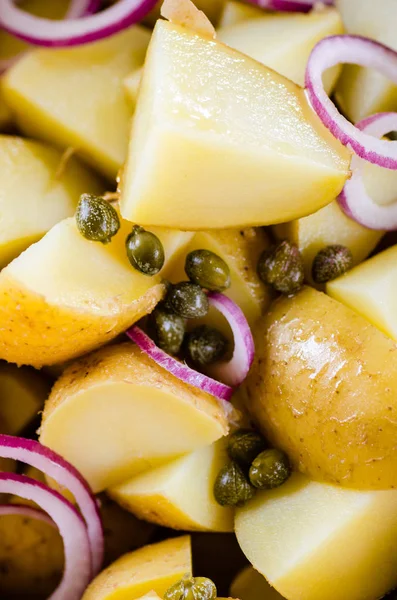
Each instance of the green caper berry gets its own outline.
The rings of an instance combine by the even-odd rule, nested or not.
[[[151,315],[151,319],[154,331],[155,340],[158,346],[166,352],[173,355],[178,354],[183,343],[185,331],[185,320],[178,315],[169,312],[161,307],[157,307]]]
[[[183,579],[172,586],[167,590],[163,596],[164,600],[215,600],[217,597],[217,589],[212,580],[204,577],[184,577]]]
[[[163,267],[165,259],[164,249],[162,244],[158,237],[154,234],[137,225],[135,225],[126,240],[126,247],[128,259],[133,267],[145,275],[152,276],[156,275]]]
[[[118,231],[120,227],[120,220],[117,212],[111,204],[102,198],[89,194],[82,194],[77,206],[75,216],[77,227],[80,233],[88,240],[101,242],[105,244],[109,243],[111,239]]]
[[[257,270],[260,278],[264,283],[272,286],[275,290],[284,294],[292,294],[297,292],[302,286],[304,279],[304,266],[300,251],[296,245],[284,240],[277,246],[263,252],[259,258]]]
[[[211,291],[215,291],[220,292],[225,290],[230,287],[231,281],[229,268],[225,261],[218,255],[206,249],[199,249],[191,252],[187,255],[185,265],[185,272],[191,281],[198,284],[202,287]]]
[[[214,495],[216,502],[222,506],[240,506],[253,497],[255,490],[246,478],[244,473],[240,466],[235,462],[231,462],[220,470],[214,484]]]
[[[245,429],[240,429],[229,436],[227,450],[229,457],[244,467],[249,467],[253,461],[266,447],[266,443],[263,437],[258,433],[254,431]]]
[[[312,267],[312,276],[315,283],[321,284],[332,280],[342,275],[353,267],[353,255],[349,248],[342,245],[330,245],[318,252],[318,253],[314,259]]]
[[[210,327],[206,325],[201,325],[190,332],[186,337],[186,351],[189,358],[195,363],[201,366],[212,364],[221,358],[226,352],[228,345],[228,341],[222,333],[215,328]]]
[[[249,478],[252,485],[259,489],[272,489],[280,486],[289,478],[291,471],[288,458],[285,453],[277,449],[270,449],[264,451],[258,455],[252,463],[249,473]]]
[[[171,286],[168,291],[165,302],[167,309],[168,309],[182,317],[188,319],[199,318],[203,317],[208,313],[209,306],[208,298],[199,285],[189,282],[181,282]]]

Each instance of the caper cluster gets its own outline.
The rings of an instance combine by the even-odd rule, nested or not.
[[[257,489],[264,490],[279,487],[289,478],[291,471],[288,458],[282,451],[266,447],[266,443],[263,437],[256,431],[245,429],[239,429],[229,437],[227,449],[230,460],[219,472],[214,485],[214,497],[221,506],[240,506],[253,497]]]
[[[172,586],[167,590],[163,596],[164,600],[215,600],[217,597],[217,588],[211,579],[203,577],[191,577],[187,575],[183,579]]]

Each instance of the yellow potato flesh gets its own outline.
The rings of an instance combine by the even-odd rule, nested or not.
[[[341,18],[337,10],[332,8],[321,11],[316,11],[306,14],[264,14],[259,18],[246,20],[219,30],[217,36],[219,40],[262,63],[298,84],[304,87],[306,65],[311,51],[316,44],[324,37],[343,33],[343,26]],[[340,73],[340,67],[337,67],[325,74],[325,86],[328,93],[332,90]]]
[[[232,0],[227,0],[224,5],[221,16],[218,24],[219,28],[235,25],[244,21],[264,17],[264,12],[254,6],[248,5]]]
[[[41,428],[40,441],[60,454],[78,468],[96,493],[127,480],[135,474],[154,467],[161,463],[211,443],[226,434],[228,430],[227,420],[223,409],[215,398],[198,389],[183,383],[158,366],[131,342],[122,345],[107,347],[69,367],[56,384],[45,406]]]
[[[328,283],[326,288],[328,294],[360,314],[391,338],[397,341],[397,314],[396,310],[397,288],[397,246],[394,246],[366,261],[346,274],[346,275]]]
[[[216,23],[218,19],[221,12],[224,0],[196,0],[194,3],[197,7],[205,13],[212,23]],[[162,1],[160,0],[156,6],[149,14],[145,19],[145,22],[149,23],[150,25],[154,25],[156,21],[160,16],[160,12]]]
[[[43,144],[15,137],[2,135],[0,139],[0,210],[1,214],[0,233],[0,268],[2,268],[30,245],[38,240],[55,224],[73,214],[80,195],[84,192],[98,194],[103,190],[99,181],[72,157],[62,170],[61,165],[62,153]]]
[[[138,96],[140,83],[143,73],[143,68],[138,68],[140,69],[135,70],[125,78],[123,83],[125,92],[133,107],[135,108]]]
[[[152,37],[140,90],[127,162],[121,182],[121,212],[125,218],[146,225],[164,226],[192,230],[240,227],[280,222],[308,214],[329,203],[341,189],[348,173],[349,153],[324,128],[307,103],[302,89],[264,66],[218,42],[164,21],[158,21]]]
[[[137,517],[163,526],[190,531],[197,530],[208,531],[233,532],[233,519],[234,513],[231,508],[221,507],[216,501],[213,494],[214,482],[221,468],[227,463],[226,440],[222,439],[213,444],[144,474],[107,491],[111,496],[125,508],[134,513]]]
[[[50,387],[48,383],[40,373],[25,367],[19,368],[12,364],[0,363],[0,432],[12,435],[19,435],[23,430],[41,410],[48,395]]]
[[[175,583],[182,579],[184,575],[191,574],[192,568],[191,561],[190,536],[184,536],[175,538],[141,548],[122,557],[97,576],[87,589],[82,600],[133,600],[153,591],[162,597],[165,591]]]
[[[367,321],[342,304],[311,288],[305,288],[295,296],[277,301],[255,332],[256,355],[254,364],[244,386],[247,397],[247,406],[260,428],[272,444],[286,451],[294,467],[316,480],[328,481],[347,487],[362,489],[385,489],[397,487],[397,453],[395,447],[397,424],[395,417],[397,389],[397,345]]]
[[[242,600],[283,600],[282,596],[271,586],[261,574],[252,567],[246,567],[236,576],[231,585],[230,591],[231,595]]]
[[[358,121],[377,112],[397,111],[397,85],[373,69],[364,68],[353,65],[345,65],[335,93],[336,98],[344,113],[354,122]],[[379,3],[375,3],[371,0],[337,0],[336,5],[341,15],[347,33],[365,36],[375,40],[397,50],[397,42],[395,34],[396,22],[396,8],[394,0],[384,0]]]
[[[397,491],[363,492],[343,489],[338,487],[310,481],[295,473],[289,481],[279,488],[268,492],[261,492],[242,508],[237,509],[235,522],[237,538],[243,551],[254,567],[267,578],[280,594],[289,600],[369,600],[381,597],[397,584]]]
[[[30,52],[8,71],[3,80],[3,91],[5,99],[15,116],[18,124],[24,133],[49,141],[63,147],[74,147],[82,157],[108,177],[114,178],[125,159],[132,111],[123,88],[123,79],[142,64],[150,37],[150,33],[140,26],[136,26],[101,41],[73,48],[61,49],[41,49]]]

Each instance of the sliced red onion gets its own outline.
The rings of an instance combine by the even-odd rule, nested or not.
[[[255,5],[259,7],[259,8],[277,11],[298,12],[308,12],[314,8],[317,4],[332,5],[334,4],[334,0],[249,0],[250,3]]]
[[[233,387],[237,387],[243,382],[247,375],[254,359],[255,349],[253,337],[248,323],[243,312],[238,305],[225,295],[220,293],[210,293],[208,296],[209,303],[221,313],[226,319],[231,327],[234,339],[234,350],[232,358],[227,362],[222,362],[212,365],[209,372],[214,377]]]
[[[230,400],[233,392],[232,388],[209,377],[191,368],[184,363],[177,360],[159,348],[150,337],[145,334],[138,326],[133,326],[125,333],[129,338],[138,345],[138,347],[157,363],[157,364],[182,381],[200,389],[214,396],[219,399]]]
[[[52,526],[56,526],[55,525],[54,521],[43,511],[33,507],[27,505],[19,504],[0,504],[0,517],[2,516],[15,515],[24,517],[44,522]]]
[[[377,70],[390,80],[397,84],[397,52],[386,46],[365,37],[349,35],[335,35],[323,39],[314,47],[307,63],[305,81],[307,94],[313,108],[323,123],[340,142],[349,148],[362,158],[374,164],[393,170],[397,169],[397,141],[380,140],[360,130],[341,115],[336,107],[327,95],[324,89],[322,78],[323,73],[329,68],[342,63],[354,64]]]
[[[338,199],[339,204],[346,215],[365,227],[375,230],[379,230],[392,231],[397,229],[397,189],[396,192],[396,201],[389,205],[383,206],[376,204],[367,193],[362,174],[362,168],[364,161],[357,156],[353,156],[351,164],[352,176],[346,183]],[[392,131],[397,130],[397,113],[379,113],[357,123],[356,127],[367,134],[379,138]]]
[[[73,466],[56,453],[38,442],[33,440],[0,434],[0,457],[13,459],[35,467],[54,480],[62,487],[67,488],[73,495],[86,523],[90,545],[93,573],[97,574],[102,566],[104,549],[104,539],[101,519],[97,502],[84,478]]]
[[[97,11],[100,6],[100,0],[71,0],[65,18],[70,19],[80,18],[87,15],[93,14]]]
[[[63,539],[64,547],[65,563],[63,577],[58,587],[50,597],[50,600],[80,600],[92,577],[89,539],[84,521],[72,504],[55,491],[40,483],[26,476],[7,473],[0,473],[0,493],[12,494],[33,501],[43,509],[57,526]]]
[[[11,34],[35,45],[51,47],[70,46],[96,41],[116,33],[141,20],[156,4],[158,0],[120,0],[115,4],[96,14],[78,19],[58,21],[37,17],[30,14],[17,7],[14,0],[1,0],[0,25]]]

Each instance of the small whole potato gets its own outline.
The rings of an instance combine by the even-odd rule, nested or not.
[[[311,288],[305,288],[295,296],[277,300],[256,330],[256,358],[250,374],[245,383],[245,390],[248,408],[262,433],[268,438],[269,442],[287,453],[294,468],[314,479],[357,489],[397,489],[397,345],[364,319],[342,304]]]

